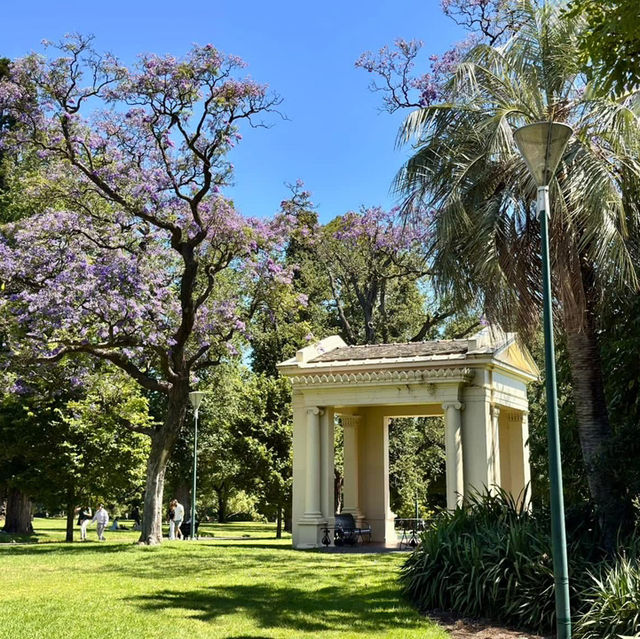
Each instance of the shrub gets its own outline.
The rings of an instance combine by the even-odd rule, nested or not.
[[[423,533],[420,545],[405,564],[401,577],[406,594],[421,610],[442,609],[473,617],[487,617],[503,623],[542,632],[550,630],[555,624],[555,591],[548,515],[544,513],[533,514],[517,506],[512,497],[504,492],[495,495],[484,494],[471,498],[469,505],[449,513],[444,513],[434,526]],[[582,523],[582,531],[569,546],[571,599],[577,609],[585,582],[588,562],[599,559],[594,553],[594,532]]]
[[[636,636],[640,628],[640,568],[638,561],[620,556],[613,565],[606,565],[602,567],[599,575],[592,575],[593,583],[585,592],[585,601],[590,606],[576,625],[576,636],[585,639],[601,639],[605,637]]]

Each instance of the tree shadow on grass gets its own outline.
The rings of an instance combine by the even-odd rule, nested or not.
[[[247,548],[256,549],[293,551],[292,546],[282,543],[263,543],[257,542],[257,538],[245,539],[239,539],[233,540],[220,538],[220,542],[217,538],[199,540],[197,543],[205,546],[221,548],[238,548],[245,549]]]
[[[78,556],[82,556],[92,554],[109,554],[120,553],[130,551],[136,547],[136,543],[101,543],[96,541],[86,543],[76,542],[72,543],[60,542],[51,542],[27,544],[15,544],[0,545],[0,556],[19,555],[36,555],[65,554]]]
[[[362,632],[382,632],[387,628],[424,629],[424,621],[403,605],[397,589],[390,587],[354,590],[347,584],[343,586],[331,586],[312,591],[287,587],[277,587],[255,584],[226,586],[188,591],[167,590],[129,599],[144,610],[156,612],[165,609],[183,609],[191,616],[205,622],[213,622],[223,615],[239,614],[251,617],[258,626],[266,630],[274,628],[303,632],[347,631],[356,628]]]

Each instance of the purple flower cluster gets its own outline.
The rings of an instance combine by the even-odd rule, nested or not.
[[[471,36],[440,55],[429,56],[430,71],[416,75],[414,68],[423,43],[416,40],[407,41],[402,39],[396,39],[393,47],[384,46],[377,53],[367,52],[363,53],[354,65],[380,77],[383,81],[379,85],[375,80],[369,85],[372,91],[383,93],[383,103],[385,110],[392,112],[400,108],[427,107],[445,97],[447,82],[469,49],[477,43],[477,37]]]
[[[291,285],[292,269],[283,266],[283,248],[293,222],[285,214],[269,221],[243,218],[221,193],[233,170],[225,155],[240,140],[239,125],[273,109],[279,100],[267,95],[266,86],[233,75],[245,66],[239,58],[222,56],[212,45],[196,46],[184,57],[143,55],[134,70],[127,69],[111,56],[100,56],[92,50],[90,39],[72,36],[57,45],[63,55],[50,61],[34,54],[12,64],[10,79],[0,82],[0,111],[9,114],[17,124],[0,135],[0,146],[18,152],[32,151],[43,159],[43,176],[24,194],[35,202],[54,186],[61,204],[20,223],[7,226],[0,232],[0,280],[6,287],[0,299],[0,313],[12,318],[20,336],[17,349],[48,358],[70,350],[85,350],[99,356],[118,354],[142,369],[169,372],[169,366],[191,368],[214,353],[229,352],[226,345],[233,333],[247,334],[249,316],[260,300]]]
[[[408,251],[424,245],[428,239],[426,225],[417,225],[411,224],[401,219],[397,207],[387,211],[379,207],[364,208],[358,212],[349,212],[340,218],[338,228],[332,233],[334,238],[352,249],[367,244],[372,250],[397,254],[403,251]]]

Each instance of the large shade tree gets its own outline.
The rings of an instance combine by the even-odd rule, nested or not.
[[[340,215],[324,225],[319,224],[308,192],[296,188],[291,199],[283,202],[283,210],[290,218],[295,229],[290,237],[287,256],[296,269],[294,286],[309,302],[303,310],[306,325],[314,330],[338,332],[350,344],[371,344],[382,342],[419,341],[442,335],[446,325],[452,326],[455,319],[457,333],[464,334],[475,329],[478,324],[476,318],[459,313],[448,298],[435,296],[430,283],[430,266],[428,262],[428,248],[429,230],[420,225],[409,224],[401,217],[397,208],[385,210],[380,207],[366,207]]]
[[[1,136],[4,151],[18,157],[35,152],[45,161],[46,171],[28,197],[40,198],[43,191],[55,193],[55,207],[3,228],[0,238],[0,278],[3,283],[2,312],[12,317],[7,327],[11,356],[51,361],[79,354],[105,359],[125,371],[147,391],[164,396],[164,421],[154,426],[132,425],[151,438],[141,540],[152,544],[161,541],[161,516],[165,467],[185,418],[189,392],[202,370],[220,363],[233,348],[232,335],[245,331],[251,316],[270,296],[285,295],[290,276],[277,262],[278,243],[284,230],[282,223],[243,219],[219,192],[233,173],[226,154],[240,138],[239,125],[261,125],[260,116],[273,110],[279,101],[265,87],[239,75],[244,64],[238,58],[222,56],[212,45],[194,47],[184,59],[143,55],[132,70],[126,68],[112,56],[96,54],[90,39],[74,36],[60,43],[61,56],[49,59],[33,54],[11,64],[10,77],[0,82],[0,108],[15,123]]]
[[[611,473],[600,461],[612,434],[604,394],[598,339],[598,308],[605,289],[637,288],[638,280],[629,248],[637,239],[628,230],[637,227],[639,211],[635,200],[623,196],[640,177],[640,126],[637,96],[617,101],[598,85],[588,83],[579,62],[578,41],[582,26],[578,19],[562,19],[556,4],[540,8],[522,2],[522,23],[513,37],[500,47],[480,43],[454,62],[446,81],[439,88],[438,100],[410,114],[400,134],[401,143],[413,142],[413,152],[396,179],[409,213],[417,202],[438,211],[431,219],[433,267],[442,288],[463,301],[480,297],[490,318],[531,334],[538,324],[541,304],[540,229],[534,203],[536,186],[514,144],[513,130],[522,125],[542,120],[566,121],[575,131],[551,185],[550,240],[556,317],[566,336],[581,447],[591,496],[599,511],[606,541],[610,546],[624,514],[624,501]]]
[[[131,426],[151,424],[146,401],[139,386],[120,370],[100,364],[89,371],[84,362],[76,360],[64,365],[41,366],[37,374],[27,373],[26,378],[18,377],[4,386],[5,390],[0,396],[0,439],[3,443],[0,453],[0,484],[7,487],[9,496],[5,526],[7,532],[31,532],[30,501],[34,501],[51,512],[67,511],[66,541],[73,541],[75,507],[101,501],[126,500],[139,491],[144,481],[145,460],[149,445],[147,438],[132,430]]]

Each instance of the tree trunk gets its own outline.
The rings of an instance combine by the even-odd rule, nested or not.
[[[66,531],[65,542],[73,542],[74,523],[75,517],[75,508],[74,499],[73,495],[69,495],[68,499],[66,517]]]
[[[33,534],[33,528],[31,520],[32,510],[32,503],[27,495],[17,488],[11,488],[8,493],[4,531],[8,533],[21,534]]]
[[[166,417],[162,426],[151,437],[151,450],[148,459],[141,533],[139,541],[151,545],[160,544],[162,539],[163,496],[165,473],[167,464],[186,414],[188,399],[188,388],[185,384],[181,390],[176,390],[169,398]]]
[[[277,506],[276,525],[277,523],[276,532],[276,539],[282,539],[282,506],[279,502]]]
[[[289,497],[286,501],[284,507],[284,528],[285,532],[292,533],[292,499],[290,493]]]
[[[227,516],[227,503],[228,499],[226,487],[222,487],[218,492],[218,513],[217,511],[218,518],[218,523],[225,523]]]
[[[614,550],[619,529],[623,522],[627,510],[624,495],[616,486],[613,473],[602,464],[602,454],[613,436],[608,417],[600,356],[596,335],[591,322],[587,320],[584,330],[567,332],[567,347],[572,377],[579,437],[590,494],[598,512],[605,548],[610,551]]]
[[[342,474],[334,467],[334,511],[337,515],[342,512],[342,508],[343,488],[344,478]]]

